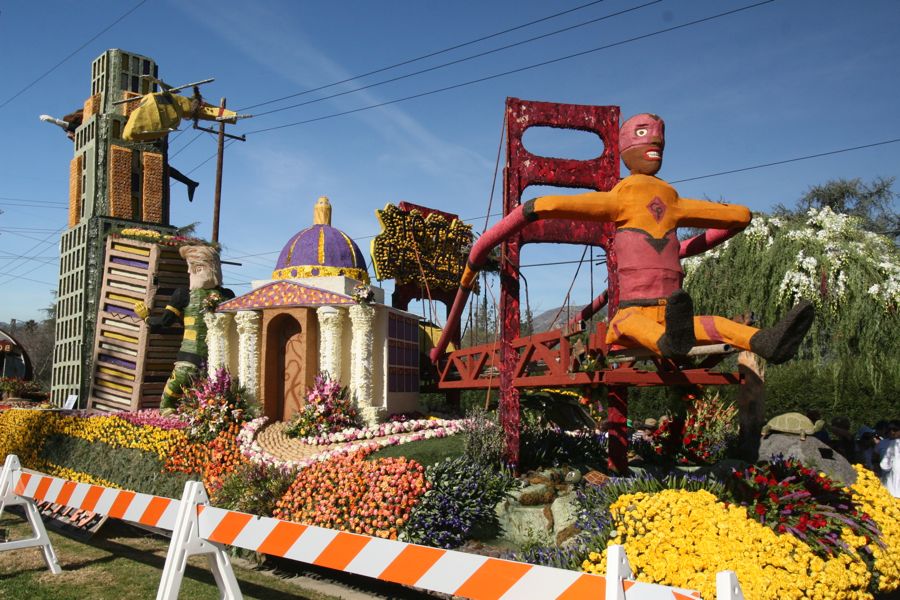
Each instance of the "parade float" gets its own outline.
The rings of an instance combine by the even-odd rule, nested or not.
[[[694,316],[691,298],[682,288],[681,258],[703,254],[741,232],[751,219],[743,207],[682,199],[658,178],[664,142],[662,120],[645,114],[619,125],[619,108],[508,100],[504,218],[471,246],[471,230],[451,215],[412,205],[386,208],[377,215],[385,231],[372,247],[378,278],[398,281],[391,307],[370,277],[356,242],[331,224],[331,205],[324,197],[315,204],[313,222],[286,241],[272,272],[235,299],[218,292],[221,278],[199,286],[183,261],[194,247],[215,255],[215,245],[179,236],[167,221],[167,186],[156,186],[167,171],[163,134],[135,139],[124,100],[152,90],[139,79],[131,91],[96,86],[74,134],[72,210],[62,249],[87,255],[94,270],[62,261],[60,367],[54,371],[54,398],[81,393],[89,411],[0,410],[0,455],[16,455],[23,467],[75,482],[176,499],[189,479],[201,480],[214,507],[362,535],[504,556],[525,563],[601,574],[610,572],[613,549],[623,547],[637,580],[716,596],[716,572],[733,570],[747,598],[872,598],[900,588],[900,506],[862,466],[842,474],[780,455],[762,462],[733,460],[738,414],[709,389],[746,383],[746,373],[728,359],[741,349],[781,363],[796,354],[814,314],[803,293],[789,294],[789,316],[760,329],[717,316]],[[544,242],[598,245],[607,252],[608,289],[561,329],[520,337],[518,257],[522,244]],[[495,344],[460,348],[459,320],[478,271],[495,245],[501,246],[500,333]],[[596,132],[604,142],[603,155],[588,162],[533,156],[521,146],[522,133],[534,125]],[[638,448],[627,439],[628,387],[671,387],[680,408]],[[442,391],[498,389],[499,411],[446,419],[421,415],[419,383],[430,376]],[[520,409],[519,396],[573,397],[604,412],[606,430],[566,431]],[[141,164],[143,213],[120,214],[115,178]],[[444,301],[450,310],[442,333],[405,310],[411,298]],[[524,187],[536,183],[594,189],[592,194],[520,201]],[[148,59],[114,50],[97,59],[95,73],[114,63],[155,71]],[[497,539],[538,522],[515,547],[497,545]],[[439,446],[438,460],[424,461],[421,447],[456,439],[463,444]],[[89,191],[81,188],[82,172],[110,174]],[[713,228],[683,241],[676,236],[677,226]],[[609,315],[589,331],[581,323],[605,306]],[[619,182],[619,150],[633,174]],[[86,335],[94,337],[83,358],[73,355]],[[117,161],[123,152],[138,153],[140,160]],[[105,240],[87,235],[94,230],[112,233]]]

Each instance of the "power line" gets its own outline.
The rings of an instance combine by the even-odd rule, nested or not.
[[[32,199],[24,198],[4,197],[0,196],[0,201],[21,202],[32,204],[36,206],[44,205],[53,206],[60,206],[67,207],[68,203],[61,202],[57,201],[41,200]]]
[[[244,107],[237,110],[240,112],[318,91],[332,87],[371,75],[376,74],[442,54],[508,33],[528,27],[532,25],[583,9],[602,2],[605,0],[594,0],[594,1],[513,27],[439,50],[370,71],[335,82],[285,96]]]
[[[103,34],[130,15],[148,0],[140,0],[138,3],[102,30],[89,39],[80,46],[20,90],[1,104],[0,108],[4,107],[8,104],[47,76]]]
[[[661,2],[664,0],[651,0],[650,2],[613,13],[550,32],[458,59],[402,75],[333,94],[255,114],[254,117],[260,117],[350,94],[427,73],[472,60],[566,32],[605,20],[644,8]]]
[[[679,183],[731,174],[796,162],[858,150],[863,149],[900,142],[900,138],[893,139],[857,146],[803,156],[736,169],[722,171],[714,173],[671,181],[670,183]]]
[[[594,48],[487,76],[383,102],[295,122],[276,126],[249,131],[245,135],[267,132],[320,121],[356,113],[427,96],[464,87],[572,59],[663,34],[711,21],[772,3],[776,0],[763,0],[756,3],[652,32]]]

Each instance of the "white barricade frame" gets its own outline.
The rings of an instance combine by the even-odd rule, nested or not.
[[[177,600],[189,556],[205,555],[223,600],[236,600],[243,598],[225,546],[232,546],[379,580],[479,600],[575,600],[604,597],[611,600],[698,600],[700,592],[632,580],[633,575],[623,546],[609,546],[607,553],[607,575],[603,576],[430,547],[232,511],[211,506],[202,482],[188,481],[180,500],[80,483],[22,469],[16,456],[8,455],[0,479],[0,515],[5,506],[25,505],[29,522],[36,535],[33,539],[0,543],[0,551],[41,546],[49,569],[57,575],[61,570],[35,502],[44,500],[170,531],[172,536],[156,600]],[[723,571],[716,575],[716,600],[745,600],[734,571]]]

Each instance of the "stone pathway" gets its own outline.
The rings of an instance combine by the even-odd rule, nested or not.
[[[285,432],[288,423],[284,422],[269,423],[259,432],[256,439],[261,448],[266,452],[280,459],[297,461],[304,460],[340,446],[340,444],[320,445],[314,445],[303,443],[300,439],[288,437]]]
[[[298,439],[287,436],[285,432],[288,423],[284,422],[268,423],[258,432],[256,440],[261,448],[266,452],[280,459],[297,461],[304,460],[333,449],[349,444],[359,444],[365,442],[377,442],[390,436],[379,437],[368,440],[359,440],[352,442],[323,445],[313,445],[304,443]],[[413,435],[415,433],[405,433],[401,434],[393,434],[394,437],[405,438]]]

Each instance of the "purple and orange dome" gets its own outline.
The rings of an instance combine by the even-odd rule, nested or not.
[[[331,226],[331,207],[327,197],[320,197],[314,209],[314,224],[291,237],[282,249],[272,275],[273,279],[289,279],[332,276],[346,276],[365,283],[370,283],[365,260],[357,244],[348,236],[338,229]]]

